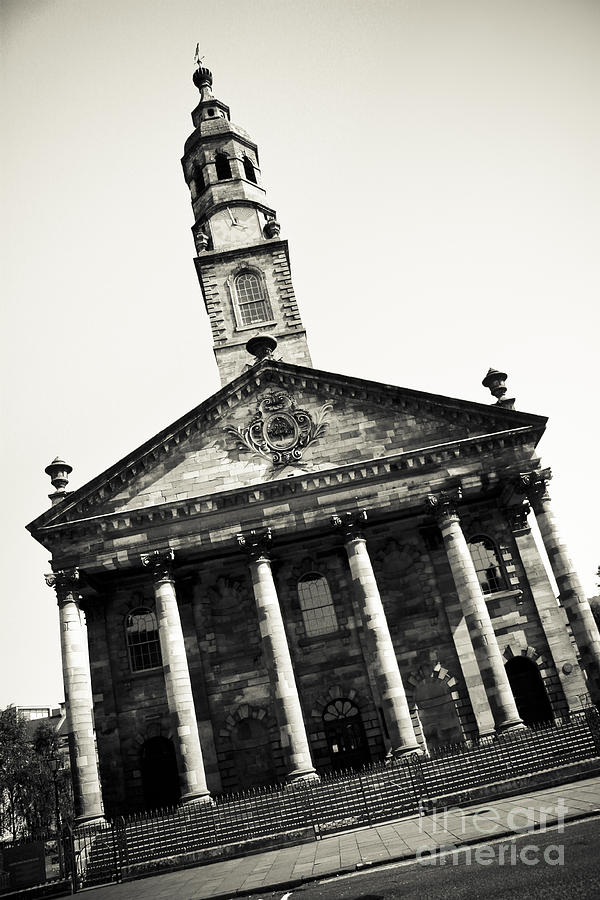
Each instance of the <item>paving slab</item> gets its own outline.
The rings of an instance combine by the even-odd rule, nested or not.
[[[230,900],[234,897],[280,889],[284,891],[304,882],[362,867],[367,863],[379,864],[412,857],[421,852],[493,839],[501,835],[511,836],[524,830],[524,826],[539,823],[542,809],[556,808],[560,800],[565,820],[589,816],[600,810],[600,776],[499,800],[481,801],[465,809],[439,810],[420,818],[411,817],[380,825],[329,836],[313,843],[267,851],[242,858],[218,861],[191,869],[169,872],[122,884],[85,889],[88,900],[174,900]],[[547,824],[556,819],[551,812],[545,812]]]

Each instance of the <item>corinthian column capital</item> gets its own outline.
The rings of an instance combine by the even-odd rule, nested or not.
[[[269,552],[271,547],[272,533],[270,528],[266,528],[261,530],[251,530],[247,532],[236,534],[236,540],[238,545],[250,558],[254,560],[262,558],[269,559]]]
[[[143,567],[151,570],[155,582],[165,580],[172,581],[173,577],[172,572],[172,565],[174,558],[174,551],[170,548],[155,550],[141,556],[141,562]]]
[[[425,500],[425,505],[428,512],[434,515],[438,522],[442,521],[456,515],[456,510],[458,505],[462,499],[462,489],[459,487],[451,491],[442,491],[437,494],[429,494]]]
[[[547,486],[552,477],[551,468],[541,469],[519,474],[517,485],[517,489],[520,493],[525,494],[532,504],[550,499]]]
[[[525,501],[520,505],[506,507],[505,512],[511,528],[514,532],[529,531],[528,516],[531,510],[531,507],[528,501]]]
[[[74,593],[78,590],[79,580],[79,570],[76,566],[70,569],[58,570],[55,572],[44,575],[46,584],[50,587],[55,589],[59,603],[64,601],[68,595]]]
[[[333,515],[330,520],[332,528],[341,531],[345,540],[352,540],[363,537],[363,527],[368,518],[367,511],[363,510],[350,511],[340,515]]]

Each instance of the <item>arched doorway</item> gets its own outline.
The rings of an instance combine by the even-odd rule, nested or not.
[[[328,745],[332,768],[336,770],[358,769],[369,763],[371,759],[365,732],[360,713],[355,704],[346,699],[338,699],[325,706],[323,713],[324,729]]]
[[[262,721],[252,718],[246,718],[239,721],[231,733],[231,740],[239,787],[245,789],[267,785],[274,782],[276,778],[271,750],[269,730]]]
[[[414,697],[426,744],[430,748],[460,742],[464,739],[460,721],[454,701],[444,681],[433,677],[421,680],[416,686]]]
[[[522,656],[512,657],[506,664],[505,667],[519,714],[526,725],[532,725],[551,722],[554,717],[551,705],[541,675],[537,666],[532,660]]]
[[[145,807],[149,810],[177,805],[181,795],[176,755],[172,742],[164,737],[157,736],[147,740],[142,747],[141,758],[141,768]]]

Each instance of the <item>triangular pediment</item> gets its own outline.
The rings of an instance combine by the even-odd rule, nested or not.
[[[428,448],[522,429],[530,431],[533,446],[543,432],[546,418],[500,407],[474,403],[267,360],[249,370],[105,472],[71,494],[28,526],[34,535],[38,527],[171,504],[288,478],[418,451],[426,455]]]

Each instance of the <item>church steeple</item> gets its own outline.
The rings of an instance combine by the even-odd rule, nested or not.
[[[195,264],[212,329],[214,349],[222,384],[228,383],[268,352],[274,358],[306,366],[312,365],[292,285],[287,241],[281,238],[275,210],[268,206],[262,180],[257,146],[243,129],[231,122],[229,108],[212,94],[212,72],[199,64],[192,78],[200,93],[200,101],[191,115],[195,129],[186,142],[182,162],[185,178],[190,190],[195,221],[192,229],[197,253]]]

